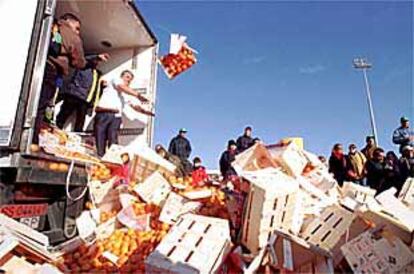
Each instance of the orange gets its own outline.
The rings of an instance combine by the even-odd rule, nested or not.
[[[68,165],[64,163],[60,163],[58,166],[58,171],[61,172],[67,172],[69,168]]]
[[[50,163],[49,165],[49,169],[53,171],[58,171],[59,167],[59,164],[55,163]]]
[[[40,149],[39,145],[35,144],[31,144],[30,146],[30,150],[31,152],[36,153],[40,151]]]

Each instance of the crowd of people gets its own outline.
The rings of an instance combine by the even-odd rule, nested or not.
[[[395,152],[391,151],[385,152],[382,148],[377,146],[374,136],[367,136],[365,146],[359,151],[356,144],[349,144],[347,153],[344,152],[343,145],[338,143],[333,146],[331,155],[328,162],[324,156],[319,156],[319,158],[329,169],[341,187],[344,181],[349,181],[376,189],[378,194],[391,187],[395,187],[398,194],[407,178],[414,177],[414,131],[410,129],[409,120],[403,116],[400,120],[401,125],[394,132],[392,138],[393,143],[399,146],[400,158]],[[155,149],[157,153],[177,166],[178,176],[183,177],[188,176],[192,176],[194,185],[201,185],[209,180],[205,169],[202,165],[201,158],[196,156],[191,164],[189,158],[192,150],[190,142],[186,137],[187,129],[180,129],[178,135],[171,140],[168,151],[161,145],[157,145]],[[255,144],[262,141],[258,138],[252,138],[252,127],[249,126],[244,129],[244,133],[235,140],[232,139],[228,141],[227,148],[221,155],[219,162],[220,172],[225,180],[230,180],[237,175],[237,174],[231,163],[236,159],[237,154],[241,153]]]
[[[182,177],[191,176],[193,186],[200,186],[206,183],[210,180],[205,168],[202,164],[202,161],[200,157],[195,157],[191,163],[189,159],[192,150],[190,142],[186,137],[187,131],[185,128],[179,130],[178,135],[171,140],[169,146],[168,151],[160,144],[155,145],[155,150],[160,156],[174,164],[177,168],[176,172],[178,177]],[[260,138],[252,138],[252,128],[249,126],[244,129],[244,133],[236,140],[229,140],[228,142],[227,149],[222,153],[219,161],[220,171],[224,179],[230,179],[237,174],[231,164],[234,161],[237,154],[242,152],[254,145],[255,143],[260,142]]]
[[[344,181],[349,181],[376,189],[378,194],[394,186],[397,190],[397,195],[401,190],[402,186],[408,177],[414,177],[414,133],[410,128],[409,119],[401,116],[400,125],[394,132],[392,138],[393,143],[399,146],[400,157],[393,151],[385,152],[382,148],[377,146],[373,136],[366,137],[366,145],[360,152],[355,144],[348,145],[348,154],[345,154],[342,144],[335,144],[328,162],[329,170],[341,186]],[[326,161],[324,157],[319,157],[322,162]]]

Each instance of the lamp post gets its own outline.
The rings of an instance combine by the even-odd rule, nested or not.
[[[370,88],[367,75],[367,69],[368,69],[372,68],[372,64],[368,63],[366,59],[362,58],[355,58],[353,61],[353,65],[355,69],[361,69],[363,73],[365,85],[367,100],[370,116],[370,120],[371,124],[372,134],[374,137],[376,145],[378,146],[379,142],[378,143],[378,138],[375,119],[372,102]]]

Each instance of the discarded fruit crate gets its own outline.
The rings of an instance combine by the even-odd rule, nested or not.
[[[396,188],[391,188],[374,197],[383,207],[383,211],[399,220],[405,226],[411,231],[414,231],[414,212],[407,207],[403,202],[397,199],[394,195],[396,192]]]
[[[229,251],[231,243],[229,225],[227,220],[202,216],[193,214],[186,214],[180,218],[160,243],[156,249],[149,255],[146,261],[146,273],[213,273],[217,271],[227,255]]]
[[[159,172],[155,172],[150,176],[142,183],[137,184],[134,188],[134,191],[147,203],[151,203],[159,205],[166,200],[168,195],[171,191],[171,186]]]
[[[139,156],[135,156],[132,160],[131,167],[131,178],[130,178],[132,182],[142,182],[155,172],[157,172],[166,178],[168,178],[174,175],[174,173],[163,166],[160,165],[148,160],[143,157]]]
[[[356,273],[396,273],[414,261],[414,254],[400,239],[388,231],[384,230],[375,232],[369,231],[364,232],[341,247],[341,250],[352,270]],[[410,272],[402,272],[406,274]]]
[[[308,163],[308,159],[306,158],[304,154],[294,143],[291,143],[287,145],[279,145],[281,144],[271,145],[266,147],[268,150],[273,160],[278,164],[283,167],[284,170],[291,176],[295,177],[300,176],[303,172]]]
[[[400,193],[399,194],[398,199],[399,199],[407,205],[410,209],[414,209],[414,178],[408,178],[404,184]]]
[[[337,185],[336,181],[326,168],[321,167],[317,167],[309,172],[305,176],[313,185],[320,189],[325,193],[329,191]]]
[[[362,186],[351,182],[344,182],[344,183],[341,190],[343,196],[352,198],[358,202],[361,203],[367,203],[367,200],[374,197],[377,191],[366,186]]]
[[[279,170],[275,169],[268,169],[260,171],[248,173],[243,175],[246,180],[251,181],[250,190],[247,199],[247,203],[243,220],[241,243],[250,250],[251,253],[256,254],[260,249],[266,245],[274,229],[278,228],[285,231],[290,231],[294,233],[298,233],[302,224],[303,218],[303,211],[302,204],[303,198],[296,181]]]
[[[257,144],[242,153],[236,156],[236,158],[232,165],[234,167],[238,174],[240,174],[244,171],[253,171],[271,167],[276,167],[280,166],[271,158],[271,156],[266,148],[266,147],[260,144]]]
[[[277,230],[275,230],[276,238],[271,248],[271,262],[272,266],[282,271],[290,271],[296,273],[334,273],[333,259],[328,252],[318,247],[312,245],[305,241],[300,237]]]
[[[356,216],[351,212],[340,206],[334,205],[329,207],[328,207],[323,211],[321,215],[316,217],[310,224],[306,226],[301,236],[306,241],[314,245],[324,249],[330,251],[334,248],[341,238],[351,225],[353,221]]]

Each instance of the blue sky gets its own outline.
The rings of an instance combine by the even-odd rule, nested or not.
[[[159,68],[155,142],[167,145],[180,127],[186,127],[193,146],[193,156],[201,156],[206,166],[216,168],[220,154],[225,149],[227,140],[239,136],[245,125],[252,125],[256,136],[268,143],[273,143],[284,137],[301,136],[305,141],[305,148],[318,154],[329,155],[332,145],[337,142],[347,145],[352,142],[362,147],[365,136],[371,132],[362,74],[352,68],[353,57],[366,56],[373,64],[374,68],[368,75],[371,85],[380,145],[386,149],[397,149],[391,142],[392,131],[398,126],[401,114],[413,117],[413,2],[391,1],[387,2],[361,1],[281,2],[277,1],[255,2],[219,1],[215,2],[159,1],[142,1],[137,4],[159,41],[161,54],[167,53],[169,45],[169,32],[177,32],[188,36],[190,45],[199,52],[197,65],[171,82]]]

